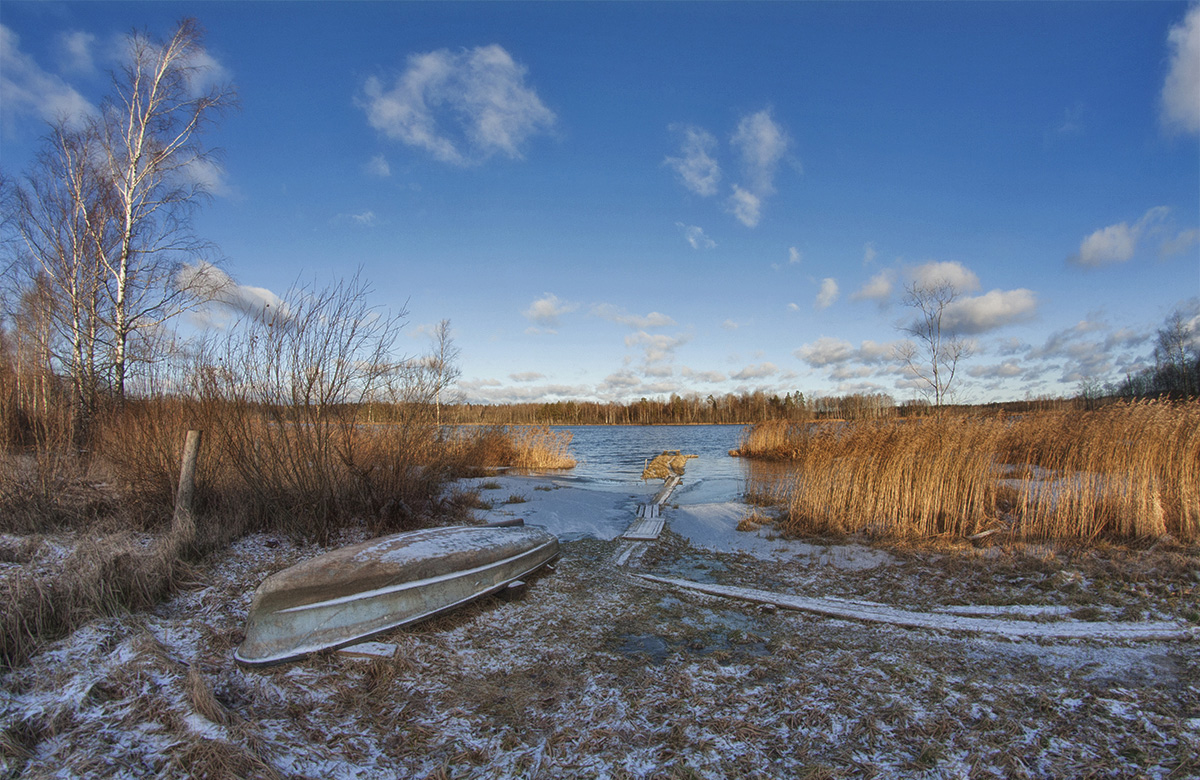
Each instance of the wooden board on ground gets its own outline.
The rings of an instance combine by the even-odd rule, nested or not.
[[[648,541],[657,539],[661,533],[665,522],[662,518],[645,518],[633,524],[622,536],[623,539],[632,540],[643,540]]]

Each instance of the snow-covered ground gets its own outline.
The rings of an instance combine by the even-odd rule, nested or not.
[[[909,626],[782,609],[645,580],[643,574],[809,598],[872,604],[951,619],[963,615],[1010,621],[1167,621],[1196,626],[1195,550],[1148,557],[1115,552],[1072,554],[1046,548],[996,547],[937,553],[773,538],[773,531],[736,532],[746,508],[698,490],[677,494],[663,509],[669,530],[632,567],[615,565],[622,532],[657,485],[607,484],[561,476],[501,476],[470,482],[492,506],[480,519],[519,517],[564,539],[562,561],[514,598],[491,598],[420,625],[379,637],[370,654],[325,653],[267,669],[244,669],[232,661],[253,589],[265,576],[322,550],[262,534],[243,539],[197,572],[194,585],[149,612],[97,619],[0,677],[0,777],[303,777],[314,778],[701,777],[1196,777],[1200,771],[1200,654],[1194,641],[1037,638]]]

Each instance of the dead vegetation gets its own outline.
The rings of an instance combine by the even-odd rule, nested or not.
[[[309,551],[281,538],[255,536],[233,545],[232,554],[210,559],[198,580],[151,613],[101,618],[2,679],[14,698],[0,710],[3,769],[24,776],[68,776],[337,777],[346,775],[466,778],[505,777],[828,777],[905,776],[943,777],[1188,776],[1200,769],[1200,663],[1186,643],[1029,642],[945,635],[758,609],[752,605],[653,587],[608,566],[616,543],[590,540],[568,543],[556,572],[540,578],[517,600],[490,599],[382,638],[396,647],[393,657],[365,660],[329,653],[267,669],[241,669],[229,657],[244,620],[245,584]],[[892,547],[893,564],[852,571],[700,552],[669,532],[651,555],[653,572],[691,571],[717,582],[903,603],[915,597],[923,605],[962,603],[985,594],[998,603],[1066,602],[1102,612],[1177,615],[1188,598],[1171,590],[1195,586],[1196,558],[1177,551],[1025,545],[926,551],[910,546]]]
[[[864,533],[883,538],[966,536],[997,529],[1026,540],[1132,540],[1170,537],[1186,543],[1200,539],[1200,402],[1151,401],[1107,406],[1094,411],[1060,410],[1013,416],[953,416],[845,424],[763,423],[752,428],[737,452],[753,459],[786,462],[788,476],[761,467],[750,490],[763,502],[783,505],[788,529],[797,533]]]

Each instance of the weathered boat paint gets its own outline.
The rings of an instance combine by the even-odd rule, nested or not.
[[[508,586],[553,560],[559,552],[556,536],[534,527],[455,526],[415,531],[380,538],[327,553],[267,577],[255,592],[247,619],[246,638],[235,652],[236,660],[249,665],[271,664],[294,659],[312,652],[344,646],[445,611]]]

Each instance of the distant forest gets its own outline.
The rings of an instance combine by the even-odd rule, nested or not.
[[[756,391],[751,393],[701,396],[673,394],[665,400],[643,399],[626,404],[583,401],[563,401],[548,403],[443,405],[442,418],[444,423],[493,425],[514,424],[591,425],[733,424],[751,424],[768,420],[870,419],[927,414],[933,410],[925,401],[911,401],[898,404],[887,394],[859,394],[831,397],[807,397],[799,391],[782,396]],[[1077,405],[1078,400],[1045,398],[974,406],[946,406],[945,411],[987,410],[1017,412]]]

